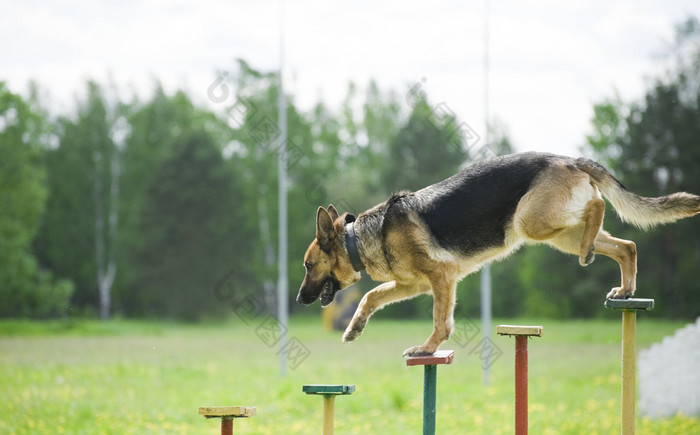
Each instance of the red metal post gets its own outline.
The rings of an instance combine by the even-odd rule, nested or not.
[[[528,432],[528,371],[527,336],[515,336],[515,353],[515,431],[516,435],[526,435]]]
[[[515,336],[515,435],[524,435],[528,433],[528,357],[527,344],[528,337],[534,336],[541,337],[543,330],[542,326],[527,326],[505,325],[499,325],[496,332],[501,335]]]
[[[233,431],[233,420],[236,418],[244,418],[251,417],[256,415],[256,407],[238,406],[206,406],[202,407],[199,407],[199,414],[208,419],[213,418],[221,418],[221,435],[232,435]]]
[[[232,435],[233,433],[233,418],[227,418],[225,417],[221,419],[221,435]]]

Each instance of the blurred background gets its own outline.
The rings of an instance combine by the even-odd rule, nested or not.
[[[537,150],[594,158],[611,169],[631,190],[648,197],[683,190],[700,193],[700,44],[699,3],[687,1],[561,2],[360,2],[341,4],[322,2],[84,2],[17,2],[4,5],[0,20],[0,196],[0,316],[10,318],[125,317],[196,321],[229,316],[238,304],[254,297],[260,311],[276,313],[278,238],[278,159],[283,142],[287,147],[289,304],[292,315],[320,310],[291,304],[303,276],[302,257],[314,234],[316,208],[333,203],[342,211],[359,213],[399,189],[417,189],[447,177],[473,161],[515,151]],[[618,265],[604,257],[584,270],[574,258],[543,247],[530,247],[492,268],[494,316],[601,317],[603,295],[619,281]],[[605,227],[617,236],[634,240],[639,247],[639,296],[656,298],[658,316],[691,319],[700,314],[700,220],[690,219],[646,233],[620,223],[610,209]],[[469,277],[460,284],[456,315],[473,316],[479,312],[478,278]],[[417,301],[389,306],[386,317],[430,317]],[[278,119],[280,82],[286,95],[287,135],[284,139]],[[355,286],[360,295],[374,284],[366,278]]]

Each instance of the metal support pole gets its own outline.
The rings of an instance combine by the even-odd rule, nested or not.
[[[491,282],[491,272],[490,265],[488,264],[482,268],[481,275],[481,323],[484,346],[482,350],[483,371],[482,376],[483,385],[488,386],[489,382],[492,351],[490,338],[491,332],[492,313]]]
[[[622,314],[622,370],[621,391],[622,409],[621,434],[626,435],[635,433],[635,407],[636,397],[635,393],[636,373],[636,360],[635,347],[636,325],[636,311],[632,310],[625,310]]]
[[[527,336],[516,336],[515,341],[515,431],[516,435],[526,435],[528,431],[528,369]]]
[[[436,401],[437,369],[437,364],[451,364],[454,357],[454,351],[450,350],[440,350],[431,355],[419,356],[410,356],[406,358],[406,362],[407,366],[424,365],[423,398],[423,435],[434,435],[436,426]]]
[[[636,355],[635,351],[636,331],[636,311],[641,310],[651,311],[654,307],[654,299],[611,299],[605,301],[604,307],[622,311],[622,343],[621,398],[622,402],[621,409],[621,435],[633,435],[635,432],[635,425],[636,413],[635,409],[636,401]]]
[[[334,403],[335,395],[323,395],[323,424],[322,435],[333,435],[334,431]]]
[[[515,336],[515,435],[526,435],[528,432],[528,358],[527,341],[529,337],[541,337],[543,332],[543,326],[529,326],[499,325],[497,328],[497,334],[511,336]]]
[[[334,404],[335,396],[340,395],[351,395],[355,390],[355,385],[334,385],[324,384],[320,385],[314,384],[311,384],[302,386],[302,391],[309,395],[323,395],[323,407],[322,430],[322,435],[332,435],[334,432]]]
[[[227,418],[225,417],[221,419],[221,435],[232,435],[233,433],[233,418]]]
[[[233,435],[233,420],[236,418],[248,418],[256,415],[256,407],[236,406],[207,406],[199,408],[199,414],[208,419],[215,418],[221,418],[221,435]]]
[[[423,409],[423,435],[430,435],[435,434],[436,408],[436,389],[437,365],[424,365],[424,386]]]
[[[277,316],[279,332],[279,349],[285,349],[287,344],[288,316],[288,203],[287,193],[288,189],[287,180],[287,108],[283,77],[284,67],[284,0],[280,0],[280,60],[278,102],[278,124],[281,140],[278,150],[278,257]],[[287,369],[286,352],[278,352],[280,360],[280,373],[282,377],[286,376]]]

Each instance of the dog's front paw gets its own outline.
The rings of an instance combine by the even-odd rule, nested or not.
[[[350,329],[350,327],[348,327],[345,331],[342,338],[342,342],[347,342],[355,340],[355,339],[361,335],[362,331],[363,330]]]
[[[622,287],[615,287],[607,294],[606,299],[628,299],[634,295],[634,290],[630,290]]]
[[[354,317],[348,326],[343,334],[342,341],[345,342],[353,341],[360,336],[367,322],[360,319],[356,320]]]
[[[414,346],[407,349],[403,352],[403,356],[419,356],[432,355],[435,351],[437,349],[431,349],[424,346]]]

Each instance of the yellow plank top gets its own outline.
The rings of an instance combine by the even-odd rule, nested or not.
[[[534,336],[541,337],[543,332],[543,326],[528,326],[506,325],[497,325],[497,334],[502,335]]]
[[[208,407],[199,407],[199,414],[208,418],[215,417],[250,417],[256,415],[256,407],[236,406],[210,406]]]

